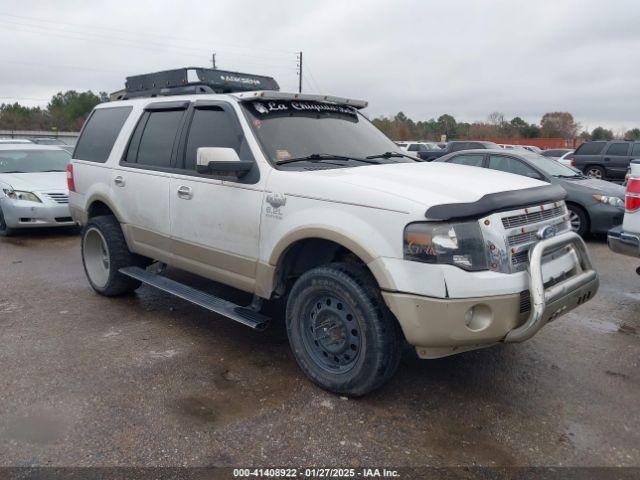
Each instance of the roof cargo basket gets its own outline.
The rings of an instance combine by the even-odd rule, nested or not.
[[[229,93],[260,90],[279,91],[279,86],[273,77],[262,76],[222,70],[194,67],[186,67],[177,69],[127,77],[125,84],[125,89],[112,94],[112,100],[120,100],[144,97],[151,97],[173,95],[185,95],[207,93]]]

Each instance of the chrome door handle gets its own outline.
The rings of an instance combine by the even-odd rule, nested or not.
[[[122,187],[126,186],[125,185],[125,181],[123,177],[121,176],[117,176],[114,178],[114,182],[117,186]]]
[[[185,186],[180,186],[177,191],[179,199],[180,198],[185,199],[189,200],[189,199],[193,198],[193,195],[191,187]]]

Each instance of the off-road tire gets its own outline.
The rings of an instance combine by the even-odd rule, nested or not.
[[[7,226],[5,222],[4,216],[1,207],[0,210],[0,237],[7,237],[12,236],[15,232],[15,230],[8,227]]]
[[[133,266],[146,267],[149,263],[148,259],[132,253],[128,248],[120,225],[117,219],[111,215],[93,217],[83,229],[81,242],[83,267],[88,280],[92,288],[98,293],[104,296],[110,297],[122,295],[132,292],[141,286],[141,282],[121,274],[118,269],[126,267]],[[97,231],[104,240],[104,246],[108,255],[108,263],[106,280],[99,283],[92,279],[91,268],[88,264],[86,247],[89,235],[94,236]]]
[[[357,397],[364,395],[382,386],[395,372],[400,361],[403,342],[402,332],[396,320],[386,306],[374,278],[363,266],[347,263],[333,263],[307,271],[296,281],[289,295],[286,314],[287,333],[294,356],[301,369],[311,380],[322,388],[338,394]],[[318,343],[314,341],[317,348],[312,348],[301,330],[312,327],[314,310],[316,320],[321,317],[320,311],[315,311],[318,298],[334,298],[338,301],[333,308],[344,306],[335,312],[350,311],[351,320],[341,320],[346,325],[357,325],[350,332],[358,331],[360,345],[357,358],[347,372],[330,371],[317,360]]]

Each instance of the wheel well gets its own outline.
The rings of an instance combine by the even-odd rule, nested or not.
[[[300,240],[289,246],[285,251],[278,263],[276,271],[276,278],[275,291],[276,295],[280,296],[286,293],[290,288],[297,278],[307,271],[319,266],[334,262],[341,262],[358,263],[368,270],[366,264],[355,254],[350,250],[343,246],[335,242],[329,240],[317,238],[309,238]]]
[[[108,205],[100,201],[94,201],[90,206],[88,210],[88,219],[98,216],[109,215],[113,215],[115,216],[113,212]]]
[[[565,202],[568,208],[570,206],[583,212],[587,220],[587,231],[589,230],[591,221],[589,213],[587,209],[581,205],[574,202],[566,201]]]

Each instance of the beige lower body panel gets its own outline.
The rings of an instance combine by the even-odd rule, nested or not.
[[[418,355],[423,358],[436,358],[478,348],[490,346],[501,341],[509,331],[518,326],[524,318],[520,313],[520,294],[458,299],[443,299],[407,294],[382,291],[386,303],[398,320],[408,342],[416,347]]]

